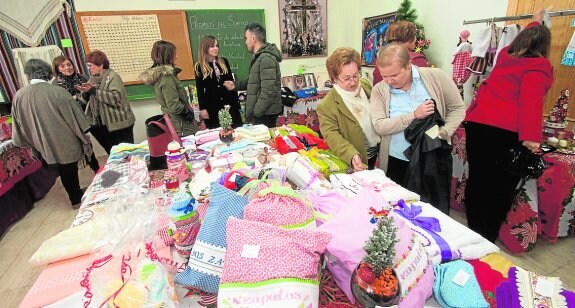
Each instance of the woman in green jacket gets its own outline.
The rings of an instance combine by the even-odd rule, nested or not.
[[[176,55],[176,48],[174,44],[161,40],[154,43],[151,54],[153,62],[153,66],[142,73],[139,77],[145,84],[154,86],[157,102],[160,104],[162,112],[169,115],[171,121],[178,135],[182,136],[186,136],[194,134],[198,131],[198,126],[194,117],[193,111],[188,99],[188,96],[181,82],[176,76],[182,70],[174,66]]]
[[[369,100],[371,93],[371,85],[369,81],[361,79],[361,62],[359,53],[351,48],[343,47],[335,50],[326,62],[327,70],[330,77],[334,84],[334,88],[324,97],[317,108],[320,125],[320,130],[330,149],[340,158],[351,165],[355,171],[374,168],[378,157],[380,142],[380,137],[374,129],[370,113]]]

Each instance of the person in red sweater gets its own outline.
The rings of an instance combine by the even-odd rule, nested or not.
[[[418,67],[430,67],[424,54],[415,52],[416,42],[416,27],[414,23],[407,21],[397,21],[389,24],[386,33],[386,40],[388,44],[395,42],[404,46],[408,49],[412,64]],[[375,85],[382,80],[382,76],[377,66],[376,66],[373,72],[373,85]]]
[[[542,10],[534,13],[533,21],[514,40],[511,44],[500,52],[495,66],[487,80],[483,81],[478,91],[477,96],[468,109],[465,121],[467,159],[469,164],[469,177],[466,184],[465,197],[466,214],[469,227],[494,243],[497,238],[499,229],[513,203],[516,187],[521,179],[506,171],[507,160],[509,150],[521,144],[534,152],[538,152],[542,136],[543,104],[545,95],[553,81],[553,68],[547,58],[550,48],[551,34],[549,29],[541,24],[543,14]]]

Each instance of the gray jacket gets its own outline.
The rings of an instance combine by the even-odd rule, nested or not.
[[[274,115],[282,113],[283,107],[281,100],[281,74],[279,64],[282,60],[281,52],[275,44],[265,43],[253,56],[250,68],[248,80],[236,81],[236,88],[239,90],[247,90],[246,114],[246,118],[253,116],[260,117],[266,115]]]

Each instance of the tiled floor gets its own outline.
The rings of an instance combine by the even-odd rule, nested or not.
[[[77,212],[70,207],[67,197],[59,179],[48,195],[36,203],[34,209],[20,221],[13,225],[0,241],[0,307],[17,307],[32,285],[41,271],[41,268],[31,266],[27,261],[41,244],[45,240],[62,230],[69,227]],[[536,248],[531,252],[517,256],[508,255],[503,247],[502,254],[509,258],[514,263],[527,269],[549,276],[559,276],[567,289],[575,290],[575,236],[559,240],[556,244],[549,244],[544,240],[538,241]],[[89,185],[93,177],[93,173],[88,169],[83,169],[80,173],[82,187]],[[465,224],[465,214],[452,211],[452,217]],[[106,160],[100,158],[101,163]]]

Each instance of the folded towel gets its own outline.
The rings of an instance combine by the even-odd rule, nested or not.
[[[240,137],[248,139],[254,141],[265,141],[271,138],[268,127],[264,125],[260,124],[258,125],[248,125],[236,128],[235,130]]]

